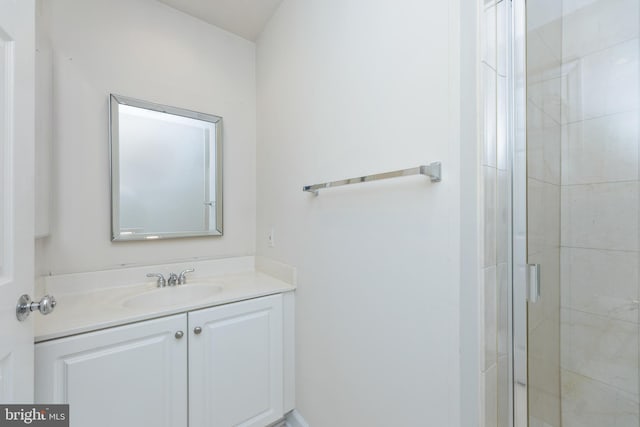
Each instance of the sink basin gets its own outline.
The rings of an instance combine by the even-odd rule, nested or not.
[[[209,299],[213,296],[222,291],[223,287],[213,284],[188,284],[178,286],[159,288],[130,297],[124,300],[123,305],[125,307],[159,308],[176,305],[181,305],[191,303],[197,303],[203,300]]]

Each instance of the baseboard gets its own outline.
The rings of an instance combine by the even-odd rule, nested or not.
[[[286,427],[286,420],[283,418],[268,426],[269,427]]]
[[[287,427],[310,427],[309,425],[299,412],[297,410],[293,410],[287,414],[285,418]]]

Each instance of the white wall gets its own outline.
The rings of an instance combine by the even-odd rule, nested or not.
[[[476,93],[460,94],[459,2],[332,0],[310,2],[285,0],[257,43],[258,121],[257,168],[257,253],[298,267],[297,315],[296,319],[297,407],[312,427],[460,426],[459,354],[460,316],[476,329],[476,313],[460,313],[460,96],[473,105]],[[412,177],[321,191],[319,198],[301,191],[302,185],[415,166],[433,160],[443,161],[443,182],[431,185],[425,177]],[[275,248],[269,248],[266,238],[272,226],[275,231]],[[472,153],[477,140],[468,141]]]
[[[132,264],[157,264],[167,261],[254,254],[255,248],[255,44],[177,11],[153,0],[87,0],[83,1],[57,0],[42,3],[42,19],[49,28],[53,57],[53,115],[52,180],[53,202],[49,237],[39,243],[38,270],[42,273],[64,273],[96,270]],[[222,116],[224,121],[224,236],[219,238],[184,239],[149,242],[110,243],[110,232],[108,122],[108,93],[113,93]]]
[[[151,0],[43,1],[43,12],[51,26],[54,128],[51,234],[38,243],[39,271],[54,274],[196,258],[211,258],[255,253],[298,266],[297,317],[297,407],[313,427],[414,425],[477,426],[477,281],[477,158],[475,104],[475,6],[462,8],[458,0],[440,2],[363,0],[284,1],[258,43],[257,58],[254,45]],[[116,244],[110,243],[107,95],[111,92],[220,115],[225,119],[225,237]],[[443,183],[432,184],[422,176],[325,191],[317,198],[300,190],[306,184],[412,166],[439,159],[444,165]],[[276,248],[267,247],[267,233],[274,226]],[[256,155],[256,110],[260,136]]]

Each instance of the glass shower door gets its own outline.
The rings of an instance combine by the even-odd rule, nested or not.
[[[528,290],[527,318],[528,352],[528,409],[529,427],[543,426],[561,427],[561,353],[560,322],[561,194],[561,148],[562,36],[562,2],[549,2],[527,1],[526,34],[526,139],[527,233],[526,247]]]
[[[527,1],[515,0],[513,146],[513,234],[514,416],[516,426],[547,427],[640,427],[639,320],[638,316],[640,247],[639,104],[640,3],[636,0],[567,0],[563,2]],[[533,265],[540,266],[537,280]]]

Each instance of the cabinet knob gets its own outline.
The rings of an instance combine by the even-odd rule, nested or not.
[[[184,332],[182,331],[177,331],[175,334],[175,338],[177,339],[181,339],[184,335]]]
[[[194,328],[194,332],[197,336],[198,335],[202,332],[202,328],[198,326]]]

